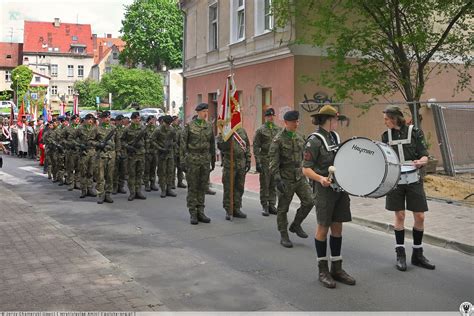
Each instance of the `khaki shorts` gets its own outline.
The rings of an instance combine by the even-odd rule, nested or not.
[[[424,212],[428,211],[428,209],[425,192],[423,186],[423,182],[414,183],[405,185],[399,185],[393,190],[387,194],[386,199],[386,209],[390,211],[396,211],[407,210],[417,212]]]
[[[315,183],[315,190],[314,203],[316,207],[317,221],[318,224],[328,227],[333,223],[338,222],[348,222],[352,220],[350,208],[350,200],[349,195],[345,192],[336,192],[330,187],[326,188],[321,186],[319,183]]]

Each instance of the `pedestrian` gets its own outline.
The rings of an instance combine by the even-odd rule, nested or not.
[[[14,120],[12,125],[10,125],[9,133],[10,137],[10,142],[11,140],[10,147],[10,155],[12,156],[16,155],[19,156],[18,149],[18,127],[17,122],[18,121]]]
[[[382,142],[391,145],[398,155],[402,167],[402,176],[396,188],[387,194],[386,199],[386,209],[395,213],[394,229],[396,242],[396,268],[401,271],[406,271],[407,267],[406,262],[406,255],[404,243],[405,235],[405,210],[409,210],[413,213],[414,221],[414,226],[412,230],[413,240],[413,250],[411,260],[411,264],[432,270],[436,267],[424,256],[422,242],[424,230],[424,226],[425,214],[428,210],[427,202],[423,184],[423,179],[420,175],[420,169],[424,167],[427,163],[429,154],[427,150],[423,131],[411,125],[407,125],[402,112],[398,107],[390,106],[384,110],[384,122],[388,129],[382,135]],[[401,181],[405,179],[408,181]]]
[[[190,215],[190,223],[195,226],[199,222],[210,223],[211,219],[205,215],[204,211],[205,205],[205,195],[208,188],[209,174],[215,167],[215,139],[212,126],[208,121],[208,104],[202,103],[196,106],[197,118],[185,125],[182,135],[180,145],[180,156],[181,168],[185,173],[188,186],[187,201],[187,205]]]
[[[19,118],[21,119],[20,120],[17,125],[17,129],[18,149],[18,156],[21,158],[26,158],[28,153],[27,129],[27,127],[26,114]]]
[[[65,167],[66,175],[66,183],[68,186],[68,191],[72,191],[75,189],[81,189],[80,184],[80,151],[77,140],[77,132],[80,125],[80,117],[75,114],[70,117],[70,124],[66,127],[64,129],[62,136],[64,140],[65,149],[67,158]]]
[[[142,126],[139,112],[133,112],[131,115],[131,124],[125,128],[121,138],[122,144],[127,150],[128,168],[128,186],[130,194],[127,200],[132,201],[135,199],[140,199],[145,200],[146,198],[141,191],[144,168],[145,152],[145,136],[146,130]]]
[[[355,285],[356,280],[342,269],[342,254],[341,256],[343,222],[351,222],[350,199],[347,193],[338,189],[332,185],[332,181],[329,175],[329,167],[333,165],[339,139],[338,135],[335,131],[341,118],[335,108],[330,105],[324,105],[313,117],[313,124],[318,125],[318,129],[308,139],[304,152],[304,175],[312,181],[317,218],[317,223],[315,237],[315,243],[319,272],[319,280],[326,288],[336,288],[336,281],[350,285]],[[331,254],[331,268],[329,272],[327,252],[327,235],[330,230],[329,242]]]
[[[44,167],[45,158],[45,154],[43,138],[43,134],[45,129],[44,120],[40,117],[37,121],[37,136],[36,141],[38,145],[39,159],[39,165]]]
[[[267,108],[264,114],[265,123],[256,130],[253,142],[253,150],[256,163],[256,170],[259,174],[260,192],[260,201],[262,208],[262,216],[269,216],[269,214],[277,215],[276,206],[276,189],[274,177],[269,168],[270,157],[269,154],[270,145],[272,144],[273,139],[280,130],[282,129],[274,123],[275,113],[274,108]]]
[[[183,129],[181,125],[181,121],[178,116],[172,116],[173,120],[172,125],[175,129],[176,138],[175,155],[175,170],[176,168],[175,178],[177,178],[177,187],[180,188],[187,188],[187,187],[183,182],[184,178],[184,174],[182,170],[181,169],[180,157],[179,152],[181,136]],[[175,183],[176,179],[173,180],[173,186]],[[172,187],[175,188],[175,186]]]
[[[77,130],[77,140],[81,156],[80,161],[81,187],[81,194],[80,198],[85,198],[86,196],[95,197],[97,196],[97,191],[93,187],[93,180],[96,167],[95,168],[97,137],[97,128],[94,123],[94,115],[90,113],[85,116],[83,123]]]
[[[299,124],[299,112],[294,110],[284,113],[284,122],[285,128],[278,133],[274,138],[270,148],[270,172],[274,175],[278,193],[277,220],[277,226],[281,236],[280,244],[284,247],[289,248],[294,247],[288,235],[288,222],[287,215],[292,200],[295,193],[299,197],[301,204],[297,210],[293,221],[289,228],[290,232],[294,233],[301,238],[307,238],[308,236],[301,226],[302,222],[307,216],[313,207],[313,202],[311,196],[311,189],[306,179],[302,173],[302,165],[303,151],[305,142],[304,137],[297,132]]]
[[[125,127],[125,122],[129,122],[129,119],[120,114],[116,118],[116,124],[115,143],[116,155],[115,168],[113,182],[113,189],[112,194],[116,194],[119,193],[124,194],[126,193],[125,186],[125,182],[127,175],[127,165],[128,161],[127,158],[126,147],[122,145],[121,137],[122,137]]]
[[[250,141],[244,128],[239,126],[227,140],[224,140],[222,134],[219,134],[217,138],[217,146],[221,153],[223,165],[222,174],[222,181],[224,190],[223,199],[223,206],[226,212],[226,220],[230,220],[232,216],[238,218],[245,218],[248,216],[243,212],[241,211],[242,205],[242,198],[245,188],[245,181],[246,173],[250,170],[251,164]],[[232,177],[233,181],[233,192],[231,192],[230,182]],[[233,161],[231,161],[230,152],[232,147],[233,153]],[[231,164],[233,170],[231,171]],[[231,206],[231,199],[233,203]]]
[[[108,203],[113,203],[111,196],[113,188],[113,179],[115,167],[114,168],[116,155],[115,150],[115,141],[114,137],[115,133],[115,127],[110,124],[110,111],[103,111],[100,115],[100,119],[101,121],[97,130],[97,142],[96,147],[98,162],[97,189],[97,204]]]
[[[152,140],[157,151],[158,157],[158,171],[159,183],[161,192],[160,197],[164,198],[167,196],[175,197],[178,195],[173,191],[172,187],[174,183],[174,161],[175,137],[176,139],[175,129],[171,126],[172,118],[170,115],[162,116],[162,122],[158,128],[154,132],[152,136]]]
[[[149,192],[153,190],[154,191],[158,191],[158,188],[156,184],[157,171],[158,159],[158,155],[155,143],[153,137],[154,132],[157,130],[156,119],[155,115],[149,115],[146,120],[146,124],[145,147],[145,167],[144,172],[143,181],[145,185],[145,191]]]
[[[27,148],[27,150],[29,159],[36,159],[36,133],[34,127],[34,121],[32,120],[27,123],[26,129],[28,150]]]

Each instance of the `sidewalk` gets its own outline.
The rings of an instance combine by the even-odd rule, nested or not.
[[[474,222],[474,208],[452,204],[442,201],[428,199],[429,212],[427,212],[425,221],[426,227],[424,235],[424,242],[447,248],[454,249],[470,255],[474,255],[474,236],[473,232]],[[351,207],[353,223],[388,232],[393,232],[393,213],[385,210],[385,198],[375,199],[355,197],[351,196]],[[247,192],[251,192],[259,194],[259,175],[256,173],[247,173],[245,187]],[[222,169],[219,165],[211,174],[211,183],[221,186]],[[411,238],[411,228],[413,225],[413,219],[411,212],[407,212],[405,226],[407,230],[407,236]],[[297,209],[298,198],[295,196],[293,203]]]
[[[44,214],[0,183],[0,311],[29,311],[33,310],[60,311],[68,310],[85,311],[162,311],[166,309],[160,301],[98,252],[93,249],[68,229]]]

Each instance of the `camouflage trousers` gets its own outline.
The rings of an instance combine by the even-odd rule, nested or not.
[[[56,151],[53,156],[53,165],[52,167],[53,179],[60,181],[64,181],[65,169],[65,154],[60,152]]]
[[[244,192],[245,178],[246,174],[245,167],[238,166],[238,163],[234,168],[232,176],[230,171],[230,163],[228,164],[224,163],[224,166],[222,176],[222,181],[224,190],[223,201],[223,206],[227,213],[230,213],[231,205],[230,180],[233,176],[234,181],[233,192],[233,211],[240,210],[242,206],[242,197]]]
[[[115,167],[115,152],[111,152],[106,155],[102,155],[98,160],[98,165],[97,184],[96,189],[97,187],[97,195],[102,198],[105,194],[110,194],[113,189],[113,179]]]
[[[66,163],[66,179],[67,183],[74,187],[75,184],[79,184],[80,182],[80,157],[78,152],[74,151],[69,151],[67,155]]]
[[[182,183],[182,182],[184,179],[184,175],[183,171],[180,166],[180,163],[179,159],[175,159],[175,165],[176,173],[175,173],[173,181],[177,178],[178,183]]]
[[[128,167],[127,165],[128,173],[128,186],[130,193],[135,193],[141,191],[143,177],[145,158],[145,154],[135,154],[128,156]]]
[[[312,191],[310,186],[306,179],[307,178],[302,177],[299,181],[293,181],[283,180],[286,186],[285,192],[278,192],[277,222],[277,227],[280,232],[287,232],[288,223],[287,214],[289,210],[290,205],[295,193],[299,197],[301,204],[296,213],[294,220],[295,224],[301,224],[306,217],[314,206],[312,196]]]
[[[96,159],[95,150],[91,150],[89,149],[83,153],[80,159],[80,163],[81,185],[81,190],[91,189],[93,185],[93,180],[94,174],[96,170]]]
[[[172,185],[173,187],[174,181],[174,159],[173,157],[163,158],[160,157],[158,163],[158,172],[160,189],[165,192],[168,186],[170,189]]]
[[[155,153],[146,153],[145,156],[145,161],[143,178],[143,182],[146,184],[150,182],[151,182],[151,184],[155,183],[157,174],[158,159],[158,155]]]
[[[50,150],[46,150],[45,153],[45,163],[46,169],[48,176],[48,178],[51,178],[52,176],[52,152]]]
[[[262,163],[262,171],[259,175],[260,191],[260,202],[262,207],[273,206],[273,208],[276,204],[276,196],[277,198],[275,180],[269,169],[269,163]]]
[[[123,157],[118,157],[116,156],[114,167],[113,188],[118,190],[119,187],[123,187],[125,185],[125,181],[127,178],[127,174],[128,174],[127,170],[128,160],[125,156]]]
[[[205,196],[208,186],[209,177],[210,171],[210,163],[206,160],[202,162],[187,163],[186,179],[188,187],[187,198],[187,206],[192,216],[193,215],[203,211],[205,206]]]

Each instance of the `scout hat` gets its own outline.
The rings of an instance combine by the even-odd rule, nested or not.
[[[311,116],[316,117],[323,115],[325,115],[338,118],[338,120],[344,120],[346,117],[342,115],[340,115],[336,109],[332,106],[328,104],[326,104],[316,113],[311,115]]]

